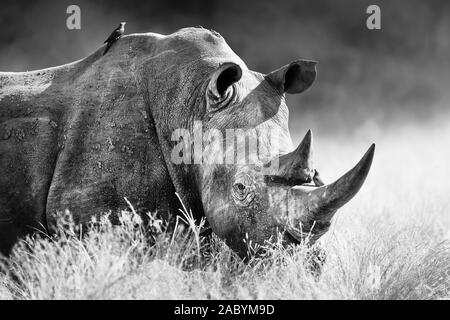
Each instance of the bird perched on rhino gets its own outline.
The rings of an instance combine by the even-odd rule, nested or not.
[[[104,55],[108,52],[112,45],[118,40],[119,40],[124,33],[124,29],[126,22],[121,22],[119,25],[104,42],[105,43],[107,44],[103,54]]]

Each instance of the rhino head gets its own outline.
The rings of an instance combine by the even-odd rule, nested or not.
[[[219,147],[207,138],[209,144],[204,148],[205,156],[222,157],[234,159],[236,164],[203,164],[201,172],[201,183],[202,197],[205,213],[213,231],[242,256],[248,252],[248,243],[261,244],[282,234],[284,243],[299,243],[308,238],[309,243],[313,243],[329,229],[331,220],[336,211],[347,202],[359,191],[369,171],[374,153],[373,144],[357,165],[334,183],[324,185],[313,165],[312,156],[312,131],[308,131],[304,138],[296,148],[291,148],[291,141],[287,127],[288,111],[284,98],[285,93],[293,94],[300,93],[310,87],[316,76],[316,62],[300,60],[292,63],[264,76],[257,74],[244,75],[239,65],[229,64],[224,65],[212,76],[206,92],[207,109],[222,108],[211,115],[207,123],[211,127],[223,129],[231,123],[247,129],[239,132],[247,143],[244,147],[225,141],[218,139]],[[251,139],[255,142],[255,148],[251,148]]]
[[[175,69],[165,66],[150,74],[165,74],[170,70],[172,75],[160,82],[160,87],[170,87],[167,100],[153,99],[165,107],[153,110],[156,125],[164,122],[165,128],[159,128],[159,135],[162,139],[167,165],[174,185],[184,202],[196,212],[201,211],[215,234],[222,238],[234,251],[243,256],[247,255],[249,243],[262,244],[281,235],[285,244],[298,243],[307,238],[313,243],[328,230],[333,215],[359,191],[368,174],[374,154],[373,144],[357,165],[338,180],[330,184],[323,184],[312,161],[312,134],[309,130],[298,146],[294,147],[288,130],[288,110],[284,94],[300,94],[312,85],[316,77],[316,61],[297,60],[266,75],[249,70],[218,35],[207,31],[190,29],[182,36],[177,36],[176,45],[182,49],[175,59],[187,60],[186,67]],[[191,140],[179,133],[173,134],[179,127],[190,134]],[[169,55],[168,44],[154,56]]]

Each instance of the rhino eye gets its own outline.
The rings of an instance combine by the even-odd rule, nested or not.
[[[238,206],[245,207],[249,206],[250,204],[253,200],[255,196],[255,187],[252,185],[247,185],[241,182],[237,182],[233,185],[232,190],[232,196],[235,202]]]
[[[233,196],[234,196],[236,200],[244,200],[247,195],[248,191],[246,187],[243,183],[235,183],[233,186]]]

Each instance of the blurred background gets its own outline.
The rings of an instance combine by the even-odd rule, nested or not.
[[[437,148],[449,151],[450,142],[443,133],[450,123],[449,109],[450,87],[450,2],[443,0],[423,1],[415,0],[377,1],[355,0],[318,0],[314,1],[294,0],[279,1],[155,0],[142,1],[132,0],[119,0],[77,1],[57,0],[17,1],[3,0],[0,13],[0,71],[23,71],[59,65],[83,58],[97,49],[120,21],[127,21],[126,33],[144,32],[171,33],[182,27],[201,25],[215,30],[222,34],[232,49],[254,70],[267,73],[298,58],[318,60],[318,77],[312,88],[302,94],[287,97],[291,115],[290,126],[294,141],[300,140],[308,128],[313,129],[320,149],[320,138],[333,138],[340,146],[350,142],[360,152],[358,142],[365,148],[371,142],[378,142],[387,137],[394,142],[404,131],[422,136],[432,129],[438,135],[424,140],[430,143],[438,143]],[[66,9],[71,3],[81,7],[81,30],[68,30],[66,26]],[[366,29],[367,7],[376,3],[381,9],[381,30]],[[413,142],[412,138],[405,141]]]
[[[332,279],[343,279],[329,291],[340,292],[339,298],[362,298],[357,294],[345,293],[345,287],[351,292],[359,292],[362,283],[370,278],[371,267],[375,266],[387,280],[381,280],[380,298],[409,296],[408,280],[426,287],[434,279],[448,288],[448,273],[442,275],[434,257],[435,247],[431,244],[450,240],[450,1],[442,0],[316,0],[312,1],[298,0],[226,0],[107,0],[2,0],[0,7],[0,71],[23,71],[55,66],[81,59],[98,49],[120,21],[127,21],[126,33],[144,32],[171,33],[182,27],[201,25],[219,32],[251,70],[267,73],[298,58],[319,60],[317,80],[311,88],[302,94],[287,97],[290,113],[290,132],[296,145],[310,127],[314,133],[314,161],[325,182],[331,182],[352,167],[372,143],[376,143],[375,158],[367,180],[358,195],[336,214],[330,230],[321,240],[330,255],[327,261]],[[66,26],[66,9],[71,3],[81,7],[81,30],[68,30]],[[367,7],[373,3],[381,7],[381,30],[366,29]],[[173,284],[172,278],[162,277],[158,265],[150,273]],[[306,289],[305,297],[317,297],[317,292]],[[449,261],[449,250],[441,253],[442,261]],[[308,288],[289,283],[289,290]],[[177,290],[185,290],[186,285],[177,283]],[[168,291],[165,281],[160,292]],[[189,292],[198,292],[189,285]],[[431,248],[429,254],[421,248]],[[180,273],[172,273],[181,279]],[[194,283],[190,275],[188,283]]]

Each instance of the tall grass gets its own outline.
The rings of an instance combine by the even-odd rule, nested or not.
[[[337,213],[330,230],[319,242],[328,255],[319,278],[310,271],[311,255],[306,247],[284,248],[276,244],[267,247],[265,256],[256,256],[246,262],[241,261],[219,238],[206,239],[200,233],[202,221],[194,221],[188,208],[182,206],[180,219],[174,231],[155,215],[149,214],[150,233],[129,202],[130,210],[120,213],[120,226],[112,226],[107,216],[93,222],[90,230],[81,230],[72,223],[68,214],[61,219],[56,237],[29,237],[17,245],[10,259],[3,263],[8,272],[0,274],[0,298],[5,299],[450,299],[450,201],[448,196],[450,189],[448,159],[450,155],[450,128],[437,125],[433,128],[399,128],[393,133],[371,130],[369,135],[362,131],[345,144],[336,145],[336,138],[328,140],[324,136],[316,141],[318,164],[328,181],[336,177],[358,159],[369,139],[378,142],[374,165],[366,184],[355,198]]]

